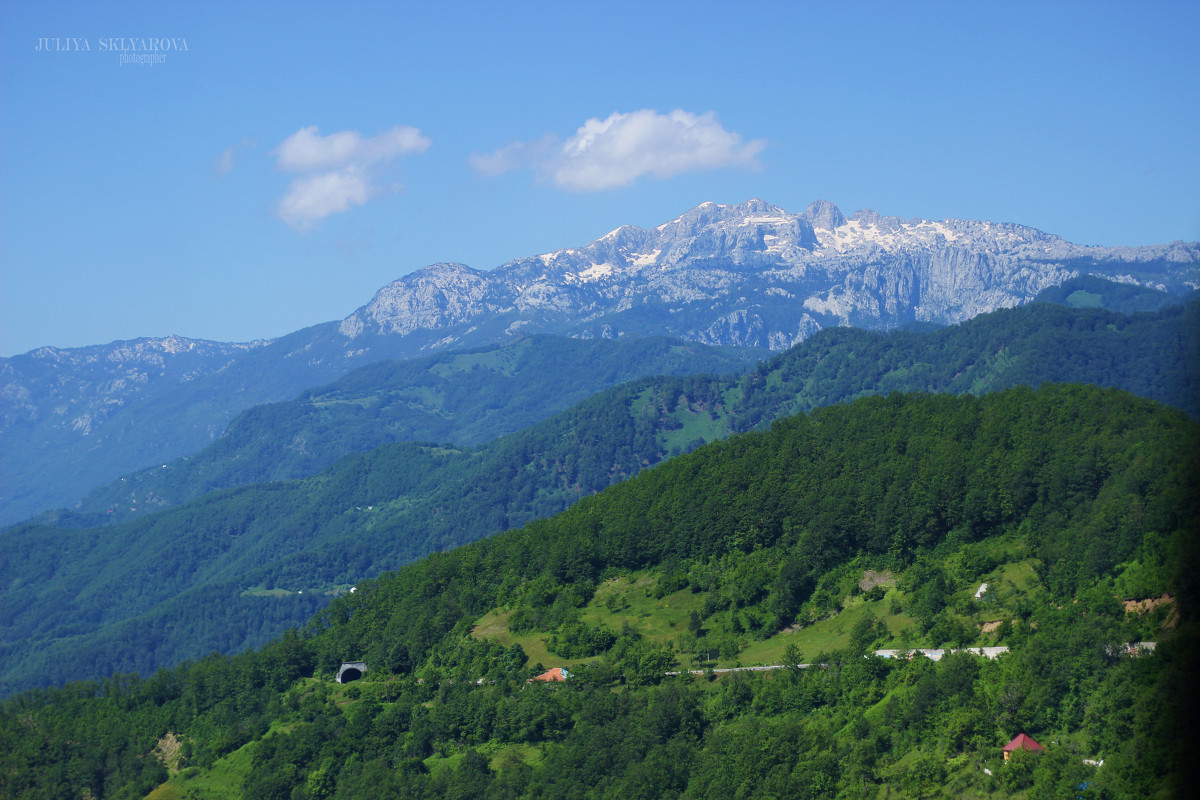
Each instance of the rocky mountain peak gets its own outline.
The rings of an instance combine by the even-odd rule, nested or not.
[[[740,215],[757,214],[786,215],[789,213],[780,207],[758,198],[753,199],[732,207],[732,210]]]
[[[829,201],[817,200],[810,204],[804,213],[804,216],[814,228],[833,230],[846,224],[847,220],[838,207]]]
[[[787,348],[829,324],[886,328],[914,321],[955,323],[983,312],[1027,302],[1045,287],[1060,284],[1094,262],[1090,272],[1136,283],[1146,283],[1144,264],[1179,264],[1153,279],[1155,287],[1178,293],[1197,283],[1200,271],[1195,245],[1116,249],[1081,247],[1026,227],[987,222],[907,220],[861,209],[848,220],[834,203],[818,199],[797,215],[756,197],[734,206],[707,201],[652,229],[624,225],[587,245],[512,261],[485,272],[454,263],[429,266],[385,286],[372,301],[343,322],[339,331],[352,340],[362,334],[401,335],[422,331],[422,349],[467,345],[487,331],[565,332],[583,336],[666,334],[708,343]]]

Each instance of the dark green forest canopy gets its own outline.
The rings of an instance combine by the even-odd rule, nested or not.
[[[960,397],[914,394],[873,397],[777,421],[770,429],[730,438],[655,467],[552,518],[416,562],[336,600],[302,633],[293,632],[257,652],[208,658],[154,674],[20,694],[0,704],[0,794],[6,797],[141,797],[168,777],[149,753],[169,731],[186,743],[183,783],[242,760],[239,795],[249,798],[452,797],[534,798],[879,797],[981,796],[1076,797],[1083,782],[1099,797],[1183,796],[1194,716],[1185,683],[1194,664],[1200,428],[1181,413],[1119,391],[1071,385]],[[854,649],[823,655],[821,668],[697,681],[662,678],[673,657],[622,634],[603,659],[560,687],[525,685],[524,655],[466,635],[474,620],[496,606],[579,603],[607,577],[650,568],[665,577],[682,564],[773,563],[772,587],[792,564],[821,582],[848,563],[900,571],[910,585],[935,579],[942,564],[992,541],[1033,553],[1048,594],[1020,612],[1010,654],[993,663],[968,655],[887,663]],[[1178,597],[1180,621],[1151,657],[1129,658],[1112,649],[1137,633],[1114,596],[1114,581],[1132,561],[1141,564],[1143,585]],[[998,748],[1021,729],[1049,745],[1045,757],[1001,766]],[[367,682],[339,688],[328,681],[342,660],[362,658],[372,665]],[[1097,754],[1107,762],[1099,771],[1081,762]],[[747,608],[779,607],[759,596]]]
[[[868,398],[777,421],[769,431],[739,435],[659,465],[552,518],[426,559],[364,585],[364,591],[336,600],[314,623],[329,628],[322,641],[337,643],[323,666],[351,651],[379,656],[380,641],[404,640],[418,654],[464,618],[483,613],[522,580],[543,576],[560,583],[593,582],[608,571],[660,565],[667,558],[705,558],[728,551],[787,546],[817,574],[860,553],[882,556],[901,564],[945,542],[963,544],[1008,531],[1019,531],[1042,561],[1047,585],[1062,597],[1141,554],[1166,571],[1173,551],[1183,547],[1195,531],[1200,467],[1198,428],[1183,415],[1123,392],[1076,385],[1047,386],[1038,390],[1016,389],[985,396],[901,395]]]
[[[1056,286],[1046,288],[1037,295],[1035,302],[1055,303],[1075,308],[1103,308],[1128,314],[1155,311],[1170,305],[1180,304],[1195,299],[1195,293],[1181,297],[1144,286],[1119,283],[1089,274],[1082,274]]]

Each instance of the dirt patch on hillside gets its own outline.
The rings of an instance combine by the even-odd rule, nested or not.
[[[993,621],[982,624],[982,633],[986,634],[988,633],[992,633],[999,629],[1003,623],[1002,621]]]
[[[159,739],[152,753],[155,758],[168,769],[171,774],[175,774],[179,772],[180,751],[182,746],[182,741],[172,732],[167,732],[163,737]]]
[[[894,586],[896,583],[896,577],[889,571],[877,572],[873,570],[866,570],[858,583],[858,587],[862,592],[866,592],[877,586]]]
[[[1123,604],[1126,614],[1136,614],[1140,615],[1150,613],[1160,608],[1167,608],[1165,619],[1162,623],[1162,630],[1174,630],[1180,622],[1179,610],[1175,600],[1171,595],[1165,593],[1160,597],[1124,601]]]
[[[1138,600],[1128,600],[1123,603],[1124,609],[1126,613],[1135,613],[1139,614],[1149,612],[1160,606],[1168,605],[1173,607],[1175,603],[1175,599],[1168,594],[1164,593],[1161,597]]]

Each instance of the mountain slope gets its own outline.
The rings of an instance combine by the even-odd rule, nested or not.
[[[1025,226],[989,222],[902,220],[862,210],[848,219],[834,205],[818,202],[799,215],[753,199],[733,207],[706,203],[650,231],[626,225],[583,247],[514,260],[486,272],[453,263],[419,269],[382,288],[369,303],[338,323],[326,323],[268,342],[226,346],[173,338],[68,350],[45,349],[0,361],[0,429],[1,521],[13,522],[48,508],[68,506],[99,484],[198,450],[213,439],[236,414],[254,405],[288,399],[381,358],[412,358],[453,347],[476,347],[503,342],[519,331],[561,334],[583,338],[663,335],[702,343],[783,350],[830,325],[890,328],[913,322],[955,323],[984,312],[1025,303],[1045,289],[1080,275],[1094,275],[1179,296],[1200,287],[1200,244],[1183,242],[1140,248],[1083,247]]]
[[[1127,314],[1157,311],[1167,306],[1196,299],[1198,292],[1192,292],[1182,297],[1148,287],[1125,283],[1118,283],[1091,275],[1082,275],[1056,286],[1045,289],[1035,298],[1034,302],[1050,302],[1075,308],[1102,308]]]
[[[829,330],[741,377],[646,379],[606,391],[547,421],[474,450],[401,444],[346,458],[312,479],[231,489],[122,525],[86,530],[25,526],[7,529],[0,541],[0,585],[6,588],[0,658],[0,686],[7,690],[134,667],[142,671],[232,644],[232,650],[262,642],[271,633],[245,621],[255,602],[269,603],[280,630],[303,619],[310,609],[307,598],[286,617],[286,603],[242,591],[280,589],[294,601],[343,587],[431,552],[455,547],[563,510],[579,499],[638,473],[645,466],[736,431],[766,426],[779,417],[876,392],[911,391],[985,392],[1011,385],[1070,379],[1123,387],[1181,406],[1199,417],[1196,390],[1200,303],[1137,317],[1044,305],[1002,311],[929,334]]]
[[[531,335],[501,346],[446,353],[408,361],[384,360],[356,370],[333,384],[304,392],[296,400],[256,407],[240,414],[217,440],[197,453],[122,478],[90,492],[70,513],[47,516],[58,524],[109,524],[194,499],[208,492],[252,483],[299,478],[316,474],[342,456],[397,441],[434,441],[471,447],[534,424],[610,386],[647,375],[686,375],[698,373],[735,373],[748,367],[757,351],[722,349],[652,337],[615,341]]]
[[[13,522],[43,510],[72,504],[94,486],[135,470],[173,459],[211,443],[238,412],[255,405],[289,399],[307,388],[332,381],[366,360],[362,353],[348,352],[336,334],[336,324],[326,323],[270,341],[230,345],[171,337],[130,341],[77,349],[44,348],[0,361],[3,395],[0,458],[3,494],[0,500],[0,521]],[[396,354],[381,343],[374,357],[385,358]]]
[[[0,793],[27,798],[86,795],[156,797],[330,797],[689,798],[1014,796],[1184,797],[1192,741],[1195,728],[1189,666],[1196,651],[1194,573],[1171,562],[1195,563],[1200,428],[1181,414],[1119,391],[1057,385],[977,397],[891,395],[781,420],[770,431],[738,436],[661,465],[547,520],[417,562],[338,599],[300,635],[292,632],[257,653],[202,659],[143,679],[117,678],[12,698],[0,708]],[[1009,652],[992,661],[969,653],[908,660],[871,657],[878,644],[977,645],[1001,637]],[[676,678],[665,673],[698,661],[713,667],[710,637],[725,661],[779,648],[778,670]],[[526,682],[545,666],[499,638],[530,627],[573,674],[563,683]],[[1127,613],[1120,603],[1147,589],[1177,596],[1174,625],[1162,614]],[[999,748],[1022,730],[1046,746],[1044,754],[1003,760]],[[841,630],[836,649],[801,651],[808,632]],[[343,660],[367,663],[365,679],[346,686],[332,682]],[[1157,649],[1126,656],[1125,645],[1151,634]],[[669,631],[675,608],[692,609],[689,621]],[[553,652],[587,643],[591,655],[559,656]],[[993,592],[972,597],[980,578],[995,581]],[[995,634],[982,633],[980,622],[1004,620]]]

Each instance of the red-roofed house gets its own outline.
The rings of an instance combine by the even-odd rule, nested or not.
[[[1032,752],[1042,752],[1045,748],[1023,732],[1019,734],[1003,748],[1004,760],[1008,760],[1013,752],[1017,750],[1024,750]]]
[[[542,681],[547,682],[566,681],[570,673],[564,668],[556,667],[550,669],[545,672],[530,679],[530,681]]]

